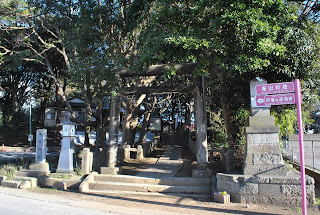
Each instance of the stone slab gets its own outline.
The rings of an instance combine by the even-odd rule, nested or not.
[[[192,169],[192,177],[199,178],[211,178],[213,174],[213,171],[210,169],[202,170],[198,169],[194,169],[193,171]]]
[[[20,181],[5,180],[1,182],[1,185],[5,187],[15,188],[19,188],[19,187],[22,182]]]
[[[22,171],[17,171],[15,174],[15,176],[30,177],[40,177],[48,175],[51,172],[38,170],[24,170]]]
[[[115,175],[122,172],[122,167],[101,167],[101,174],[114,175]]]
[[[29,189],[33,186],[31,186],[31,182],[29,181],[25,181],[21,182],[21,184],[19,185],[19,189]]]
[[[23,181],[29,181],[31,185],[31,187],[37,187],[38,183],[38,179],[35,177],[26,177],[16,176],[15,175],[14,180]]]
[[[275,127],[276,126],[272,127],[246,127],[246,131],[247,135],[249,132],[249,134],[252,133],[279,133],[279,127]]]

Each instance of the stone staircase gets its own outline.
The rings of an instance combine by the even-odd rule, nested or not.
[[[84,181],[80,186],[80,191],[88,193],[109,193],[114,192],[120,193],[143,194],[162,194],[178,196],[203,197],[210,197],[212,193],[212,178],[202,178],[180,177],[173,177],[153,178],[136,176],[122,175],[106,175],[95,173],[91,173]]]

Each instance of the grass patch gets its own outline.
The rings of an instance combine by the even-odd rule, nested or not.
[[[0,166],[0,175],[5,176],[6,176],[8,180],[12,180],[15,176],[15,172],[18,171],[22,171],[20,170],[26,169],[24,167],[19,165],[13,164],[5,164]]]
[[[78,179],[82,177],[74,173],[68,174],[53,173],[49,175],[49,177],[59,179]]]

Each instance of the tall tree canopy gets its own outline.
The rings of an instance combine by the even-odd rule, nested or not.
[[[144,29],[142,38],[139,42],[142,67],[154,63],[166,63],[195,62],[198,66],[197,73],[210,76],[219,96],[215,93],[210,95],[215,106],[222,110],[227,137],[230,144],[234,144],[236,135],[234,123],[236,110],[242,107],[249,109],[249,101],[248,97],[249,93],[248,87],[250,80],[257,76],[263,77],[270,82],[287,81],[297,78],[308,81],[312,85],[316,79],[309,78],[318,76],[313,69],[313,64],[317,58],[317,44],[315,31],[313,27],[308,28],[306,20],[301,19],[297,8],[281,0],[256,0],[252,1],[244,0],[233,1],[226,0],[180,1],[168,0],[154,2],[154,9],[151,13],[148,27]]]

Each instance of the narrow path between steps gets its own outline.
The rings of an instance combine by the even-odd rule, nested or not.
[[[135,176],[147,177],[156,178],[170,177],[174,177],[176,173],[180,170],[183,165],[183,162],[178,145],[168,145],[164,151],[161,156],[155,164],[149,164],[143,165],[136,171],[140,172]]]

